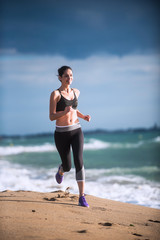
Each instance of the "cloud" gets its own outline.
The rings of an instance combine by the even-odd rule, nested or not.
[[[1,74],[5,82],[10,81],[21,82],[25,82],[29,84],[44,84],[53,82],[57,81],[57,70],[60,66],[65,65],[70,65],[73,70],[75,78],[79,80],[82,83],[96,85],[107,82],[114,81],[121,82],[119,81],[125,80],[131,83],[131,80],[138,81],[157,80],[159,79],[160,71],[159,65],[160,55],[151,54],[146,55],[140,54],[132,54],[121,57],[114,55],[102,55],[92,56],[88,58],[84,59],[78,59],[74,60],[68,59],[62,56],[57,56],[27,55],[15,54],[13,55],[2,55],[0,59],[0,64]]]
[[[29,3],[25,1],[16,1],[16,3],[12,1],[8,4],[4,1],[2,14],[0,16],[3,28],[0,28],[0,33],[2,37],[1,47],[6,48],[17,48],[19,52],[24,53],[58,54],[72,58],[82,58],[87,57],[100,51],[107,53],[115,53],[120,55],[128,53],[137,49],[144,51],[151,49],[156,52],[159,51],[159,20],[159,16],[158,9],[159,9],[153,1],[103,1],[85,1],[83,4],[76,1],[70,1],[70,5],[67,1],[52,1],[49,0],[45,1],[32,1],[32,8]]]
[[[7,55],[5,54],[13,55],[17,53],[18,53],[16,48],[1,48],[0,51],[0,56],[1,54],[4,55],[2,54]]]
[[[57,69],[63,65],[68,65],[72,67],[74,79],[72,86],[78,88],[81,92],[79,104],[79,109],[84,113],[92,115],[92,121],[90,125],[83,123],[83,125],[86,129],[91,128],[99,128],[101,127],[111,129],[143,126],[147,127],[152,126],[156,121],[159,125],[160,114],[159,105],[160,97],[159,93],[160,83],[160,66],[159,62],[160,56],[151,54],[132,54],[121,57],[114,55],[95,55],[85,59],[75,59],[77,60],[68,59],[62,56],[57,56],[27,55],[16,54],[12,55],[1,55],[0,60],[1,89],[3,89],[2,109],[3,121],[8,132],[17,131],[27,131],[31,133],[33,128],[35,132],[48,131],[48,108],[49,96],[52,91],[60,86],[57,76]],[[23,125],[20,123],[23,118]],[[12,126],[10,120],[10,119],[12,119]]]
[[[88,26],[93,28],[94,29],[99,29],[99,30],[104,27],[106,27],[106,23],[105,16],[101,13],[103,12],[97,11],[95,8],[94,10],[88,9],[81,9],[77,10],[75,18],[81,22],[82,23],[86,25],[84,26]]]

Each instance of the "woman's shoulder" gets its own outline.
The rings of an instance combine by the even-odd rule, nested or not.
[[[55,90],[51,92],[51,97],[52,97],[56,98],[60,96],[60,93],[58,89]]]
[[[74,88],[72,88],[78,98],[80,94],[80,91],[78,89]]]

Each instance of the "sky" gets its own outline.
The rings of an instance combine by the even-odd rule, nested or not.
[[[74,80],[72,86],[81,90],[78,108],[82,113],[91,115],[91,123],[80,120],[83,130],[105,129],[112,130],[118,129],[139,128],[143,127],[148,128],[155,124],[160,125],[160,30],[159,1],[153,0],[105,0],[93,1],[35,0],[22,1],[18,0],[1,0],[0,23],[0,135],[30,134],[54,131],[55,122],[49,121],[49,99],[52,91],[61,86],[57,76],[57,69],[63,65],[68,65],[72,67]]]

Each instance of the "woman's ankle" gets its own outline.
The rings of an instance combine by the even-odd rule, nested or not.
[[[59,170],[59,173],[62,177],[64,174],[63,167],[61,166]]]
[[[80,197],[85,196],[85,194],[84,193],[80,193],[79,196]]]
[[[60,169],[59,172],[59,173],[62,177],[64,175],[64,171],[63,173]]]

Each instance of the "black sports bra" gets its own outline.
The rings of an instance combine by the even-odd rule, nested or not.
[[[61,97],[59,101],[57,102],[56,111],[64,111],[66,106],[72,106],[73,109],[76,109],[78,105],[78,100],[76,96],[75,92],[72,88],[74,94],[74,98],[73,100],[69,100],[64,97],[63,96],[61,93],[61,92],[58,88],[58,90],[60,93]]]

